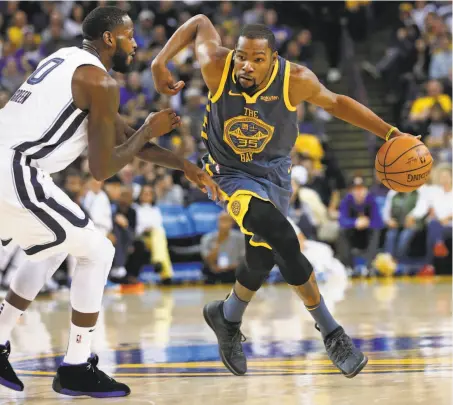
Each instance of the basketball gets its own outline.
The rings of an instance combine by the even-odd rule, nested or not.
[[[380,149],[377,154],[375,162],[375,166],[376,174],[380,181],[388,188],[400,192],[410,192],[417,189],[424,184],[428,180],[433,163],[432,157],[426,145],[414,136],[400,136],[387,141]]]

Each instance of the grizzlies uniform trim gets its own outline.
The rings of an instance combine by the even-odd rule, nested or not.
[[[296,111],[297,109],[296,107],[291,104],[289,97],[289,92],[290,72],[290,62],[287,62],[285,66],[284,77],[283,95],[285,104],[288,110],[291,111]]]
[[[220,83],[219,82],[219,87],[214,95],[214,96],[211,97],[209,93],[208,97],[209,99],[212,103],[216,103],[220,98],[222,94],[227,80],[231,62],[233,53],[235,51],[230,51],[227,56],[226,60]]]

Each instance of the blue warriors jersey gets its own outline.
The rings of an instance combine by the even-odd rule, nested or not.
[[[210,155],[214,161],[221,165],[239,170],[254,176],[264,176],[287,162],[291,151],[298,135],[296,107],[291,106],[288,95],[289,83],[290,63],[280,57],[276,60],[268,85],[251,96],[238,90],[233,72],[233,50],[227,57],[219,88],[214,96],[210,94],[203,125],[202,135]]]
[[[271,248],[259,235],[255,235],[244,227],[243,220],[247,212],[252,198],[258,198],[270,202],[286,216],[292,192],[290,174],[291,160],[289,156],[298,135],[296,108],[289,103],[289,89],[290,63],[279,56],[275,64],[268,84],[262,89],[251,96],[238,90],[233,72],[233,52],[229,52],[218,91],[209,97],[201,135],[208,149],[209,155],[204,157],[204,168],[212,176],[224,193],[225,207],[245,235],[252,235],[250,245]]]

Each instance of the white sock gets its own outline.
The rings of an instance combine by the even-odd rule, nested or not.
[[[0,345],[4,345],[10,338],[12,330],[16,325],[18,320],[23,313],[24,312],[9,304],[5,299],[0,306]]]
[[[67,364],[77,364],[86,363],[88,359],[91,355],[91,345],[93,333],[95,329],[95,326],[89,327],[80,327],[75,325],[71,323],[71,327],[67,352],[64,358],[63,362]]]

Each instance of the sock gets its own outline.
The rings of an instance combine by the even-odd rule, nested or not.
[[[93,333],[95,329],[95,326],[89,327],[80,327],[75,325],[71,323],[71,326],[69,340],[67,351],[63,361],[66,364],[79,364],[86,363],[91,354],[91,345]]]
[[[334,330],[339,326],[330,313],[328,309],[325,304],[323,297],[321,296],[320,302],[317,306],[311,307],[306,306],[306,307],[316,322],[321,332],[323,339],[330,333]]]
[[[13,306],[5,300],[4,300],[0,306],[0,345],[5,345],[8,340],[10,339],[11,333],[13,329],[16,325],[18,320],[23,313],[24,312]]]
[[[223,307],[223,314],[225,318],[229,322],[235,323],[240,322],[249,302],[244,301],[240,300],[233,289],[231,293],[228,297],[224,302]]]

